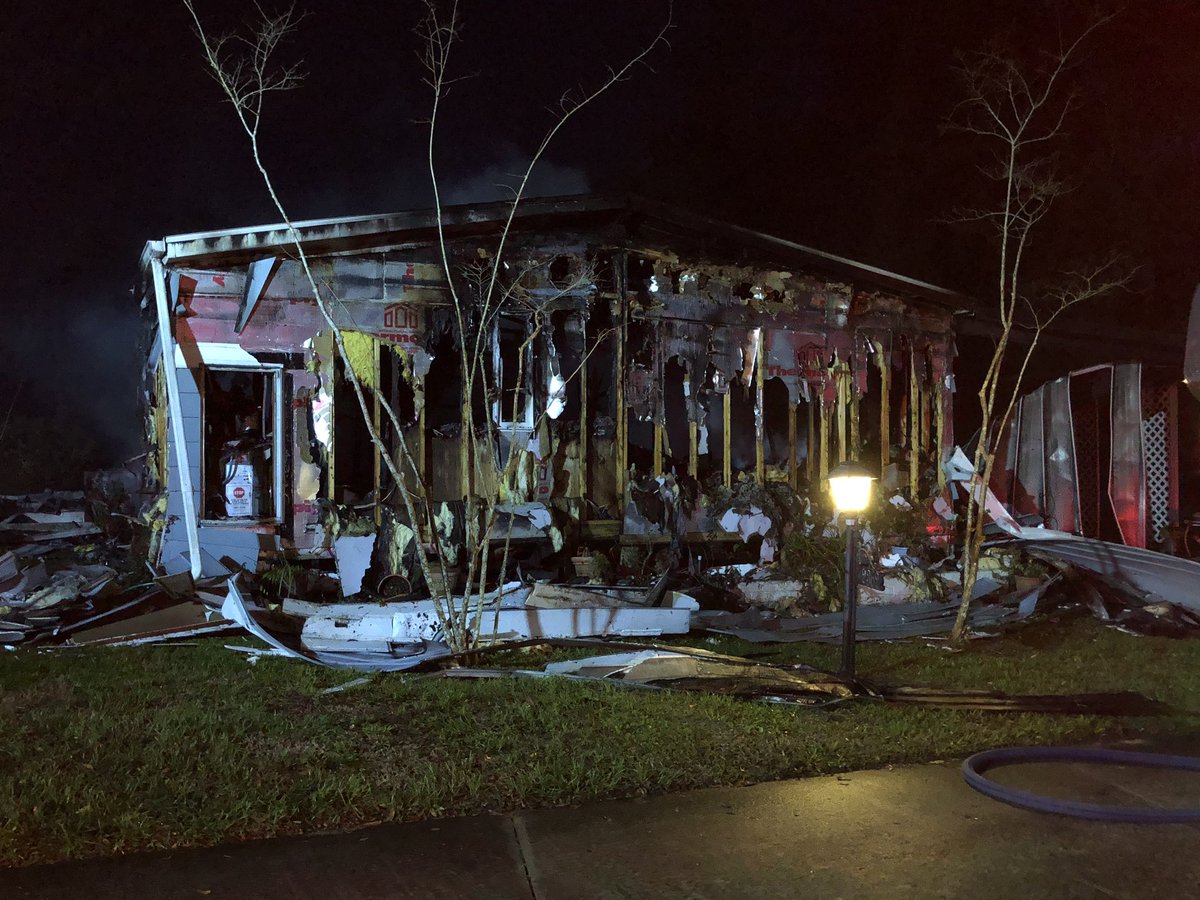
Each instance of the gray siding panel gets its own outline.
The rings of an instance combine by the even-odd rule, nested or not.
[[[192,493],[198,515],[203,515],[200,503],[202,449],[201,444],[201,425],[199,419],[191,419],[184,417],[182,421],[186,436],[186,450],[193,489]],[[179,470],[172,429],[168,427],[168,465],[167,474],[168,502],[167,509],[168,515],[183,516],[183,508]],[[165,551],[162,558],[166,559]]]
[[[201,412],[201,399],[199,393],[195,392],[186,392],[180,391],[180,406],[183,419],[199,419]]]
[[[168,522],[161,547],[160,563],[171,575],[190,569],[186,528],[183,521],[183,506],[180,488],[180,479],[172,424],[168,422],[167,434],[168,448],[168,462],[167,481],[168,495],[167,510]],[[199,374],[183,368],[178,368],[178,378],[181,419],[186,437],[185,444],[193,487],[193,497],[197,514],[202,517],[203,511],[200,503],[202,434],[201,411],[201,399],[198,381]]]
[[[186,448],[189,472],[198,473],[200,469],[201,453],[201,445],[197,442],[188,442]],[[174,447],[169,450],[168,457],[168,466],[173,469],[178,467]]]
[[[261,551],[265,549],[274,549],[278,547],[277,535],[271,534],[263,534],[235,527],[215,526],[201,526],[199,537],[202,552],[207,554],[207,558],[203,559],[205,574],[225,574],[225,566],[220,566],[219,561],[224,555],[230,557],[249,570],[254,571]],[[217,569],[211,572],[207,571],[215,564]]]
[[[190,455],[194,447],[198,448],[202,440],[202,430],[200,420],[191,418],[183,417],[182,420],[185,437],[185,442]],[[168,432],[168,445],[173,447],[174,441],[173,435],[169,427]]]
[[[177,468],[173,466],[168,469],[168,512],[175,514],[182,514],[181,487],[179,472]],[[191,475],[192,479],[192,496],[197,505],[197,514],[202,516],[202,511],[199,506],[201,483],[200,473],[198,467],[192,467]]]
[[[177,368],[179,390],[181,398],[185,395],[194,395],[198,396],[200,392],[199,385],[200,372],[193,372],[191,369]]]
[[[182,501],[182,494],[177,490],[168,493],[167,514],[170,516],[181,517],[185,514]],[[197,516],[201,511],[197,505]]]

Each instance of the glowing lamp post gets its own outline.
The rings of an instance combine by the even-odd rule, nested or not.
[[[847,529],[846,540],[843,610],[843,645],[841,674],[847,677],[854,677],[855,659],[858,547],[857,517],[869,504],[874,477],[862,466],[857,463],[848,461],[838,465],[829,473],[829,485],[835,510],[843,515]]]

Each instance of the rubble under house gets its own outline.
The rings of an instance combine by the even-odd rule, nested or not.
[[[484,324],[488,375],[495,379],[494,435],[466,442],[462,366],[435,215],[429,211],[298,223],[297,235],[339,328],[374,427],[395,451],[397,430],[381,410],[380,396],[393,408],[422,479],[432,524],[452,535],[470,493],[490,489],[468,452],[526,453],[516,485],[504,498],[516,539],[546,555],[593,545],[744,539],[719,526],[731,490],[751,482],[805,490],[846,457],[858,459],[915,497],[942,486],[942,452],[952,447],[953,313],[962,298],[946,290],[790,242],[639,201],[574,198],[525,201],[513,221],[503,256],[509,302]],[[168,573],[225,574],[230,560],[249,569],[271,558],[331,559],[336,536],[353,520],[392,537],[374,546],[376,571],[406,567],[400,532],[412,537],[396,487],[368,435],[362,411],[300,264],[294,234],[280,225],[175,236],[148,243],[142,257],[142,306],[155,330],[146,370],[152,487],[160,493],[153,557]],[[450,270],[467,281],[492,259],[509,206],[488,204],[447,208],[441,215]]]

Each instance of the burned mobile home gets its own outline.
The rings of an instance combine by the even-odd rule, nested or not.
[[[395,571],[417,584],[411,542],[461,534],[465,497],[497,491],[509,523],[501,530],[525,550],[563,561],[579,547],[745,538],[747,525],[727,519],[739,486],[804,488],[848,456],[865,461],[912,495],[926,495],[942,484],[942,452],[952,447],[953,311],[963,300],[949,291],[773,237],[639,201],[572,198],[525,201],[514,216],[498,272],[507,302],[485,321],[464,325],[483,342],[488,396],[465,399],[456,310],[446,272],[466,285],[493,260],[509,207],[505,204],[464,206],[389,216],[348,218],[174,236],[148,243],[142,257],[142,305],[153,337],[146,368],[147,421],[160,525],[151,553],[166,572],[224,575],[231,561],[250,570],[269,559],[345,560],[343,592],[355,594],[368,564],[377,578]],[[429,517],[414,527],[366,421],[394,453],[403,438]],[[298,260],[298,240],[345,342],[344,359]],[[488,483],[494,460],[519,454],[512,484]],[[365,413],[347,377],[345,357],[364,389]]]

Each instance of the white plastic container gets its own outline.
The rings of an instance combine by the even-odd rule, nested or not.
[[[249,462],[238,461],[231,464],[232,475],[225,484],[225,500],[226,516],[233,518],[253,517],[255,513],[255,485],[253,467]],[[228,475],[231,469],[226,469]]]

